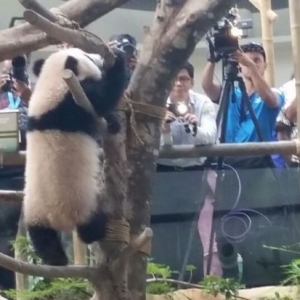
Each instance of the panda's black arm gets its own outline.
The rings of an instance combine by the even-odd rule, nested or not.
[[[127,84],[127,75],[125,59],[124,54],[118,50],[115,49],[114,52],[116,58],[114,66],[113,66],[104,73],[103,77],[91,90],[91,97],[87,95],[90,100],[96,111],[99,115],[103,115],[109,113],[116,107],[125,91]]]

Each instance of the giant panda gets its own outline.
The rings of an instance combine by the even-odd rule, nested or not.
[[[115,48],[114,53],[116,58],[115,63],[112,67],[105,71],[103,65],[104,61],[100,55],[86,53],[78,48],[69,48],[50,55],[45,61],[37,61],[33,69],[35,74],[38,78],[28,108],[27,147],[23,209],[24,221],[34,248],[37,254],[42,260],[44,264],[53,265],[68,265],[68,260],[60,239],[60,233],[64,231],[77,230],[78,235],[84,243],[89,244],[104,237],[105,227],[108,217],[102,208],[98,206],[97,197],[100,190],[99,178],[100,166],[98,157],[100,148],[97,139],[97,122],[91,113],[76,104],[63,78],[63,70],[68,69],[73,71],[97,114],[105,118],[108,124],[108,132],[113,134],[119,131],[120,127],[114,111],[126,87],[126,72],[125,59],[122,53]]]

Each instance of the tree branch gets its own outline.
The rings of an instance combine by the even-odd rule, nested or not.
[[[1,266],[9,270],[27,275],[44,277],[47,278],[66,278],[70,277],[79,278],[85,278],[87,279],[92,278],[97,270],[95,267],[77,266],[58,267],[43,265],[36,265],[16,260],[4,254],[0,253],[0,266]]]
[[[87,52],[92,53],[99,53],[103,57],[105,61],[107,66],[113,65],[115,59],[113,55],[110,51],[107,45],[98,37],[86,31],[82,30],[76,30],[68,28],[63,27],[50,21],[31,10],[26,10],[24,13],[24,19],[32,25],[36,27],[45,32],[48,36],[60,41],[73,45]]]
[[[82,107],[83,108],[87,111],[91,113],[99,125],[99,132],[103,134],[106,130],[107,125],[103,118],[99,118],[99,117],[88,99],[83,90],[79,82],[74,74],[71,70],[67,69],[68,70],[65,70],[63,74],[63,78],[67,84],[70,90],[77,105]]]
[[[9,202],[14,202],[21,203],[23,201],[24,193],[20,191],[12,191],[0,190],[0,201]]]
[[[57,16],[53,13],[38,2],[38,0],[19,0],[22,6],[28,10],[31,10],[42,16],[48,20],[52,22],[57,22],[58,20]]]
[[[171,159],[182,158],[191,158],[213,156],[245,156],[249,155],[286,154],[291,154],[300,155],[300,142],[297,140],[293,140],[289,141],[246,143],[240,143],[232,144],[228,143],[208,145],[187,145],[169,146],[167,145],[160,148],[158,157]],[[26,157],[26,151],[21,151],[19,152],[13,152],[1,153],[2,157],[0,165],[8,166],[19,165],[19,166],[24,165]],[[100,157],[103,157],[103,151],[100,151]]]
[[[31,52],[57,42],[50,38],[43,32],[29,24],[24,24],[1,31],[0,36],[1,43],[0,48],[0,62],[6,59],[10,59],[18,55]],[[58,7],[58,8],[67,18],[76,22],[82,27],[86,26],[112,10],[120,6],[129,1],[130,0],[91,0],[87,1],[77,0],[71,0]]]
[[[153,232],[151,228],[147,227],[135,240],[133,240],[129,247],[131,253],[134,253],[142,249],[146,244],[150,242],[153,236]]]

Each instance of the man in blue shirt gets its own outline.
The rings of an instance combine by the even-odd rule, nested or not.
[[[267,67],[265,52],[262,46],[256,43],[251,43],[241,46],[241,49],[232,54],[231,59],[239,63],[245,84],[247,93],[253,108],[255,115],[258,120],[265,141],[272,141],[277,116],[284,102],[284,98],[283,93],[278,90],[271,88],[265,79],[264,74]],[[231,98],[228,114],[228,118],[226,134],[226,142],[232,143],[255,142],[260,141],[257,134],[254,124],[247,109],[243,115],[241,102],[242,98],[240,87],[235,88],[235,97]],[[215,70],[215,61],[210,59],[203,72],[202,86],[205,92],[212,101],[218,103],[221,92],[221,85],[213,83],[213,78]]]
[[[215,200],[214,208],[216,212],[225,211],[218,219],[216,227],[217,235],[218,251],[222,264],[224,277],[238,277],[237,252],[241,255],[243,262],[243,268],[242,281],[248,286],[277,284],[281,273],[280,264],[273,255],[271,251],[263,248],[264,244],[271,246],[277,246],[288,243],[280,239],[286,236],[274,226],[279,226],[278,217],[281,218],[281,212],[276,212],[272,210],[282,204],[278,182],[272,169],[274,164],[269,156],[253,157],[241,157],[225,158],[225,162],[236,169],[234,173],[226,168],[226,176],[222,177],[217,188],[221,190],[219,198]],[[230,58],[238,63],[240,67],[247,94],[255,116],[258,122],[264,141],[273,141],[277,116],[284,102],[284,96],[282,92],[271,87],[264,78],[264,74],[267,67],[265,51],[261,45],[256,43],[250,43],[240,47],[240,49],[233,53]],[[225,135],[225,142],[230,143],[261,142],[248,108],[242,101],[241,88],[237,85],[229,99],[228,117]],[[202,86],[205,92],[214,102],[218,103],[221,93],[221,85],[213,82],[216,61],[214,56],[211,52],[209,59],[203,73]]]

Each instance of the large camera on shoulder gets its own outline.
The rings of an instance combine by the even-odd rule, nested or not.
[[[219,56],[223,57],[234,52],[239,49],[239,39],[246,36],[243,32],[243,30],[252,28],[252,20],[239,20],[240,17],[238,11],[238,7],[232,7],[229,11],[229,13],[224,17],[214,26],[210,32],[207,37],[212,44],[215,53]]]

